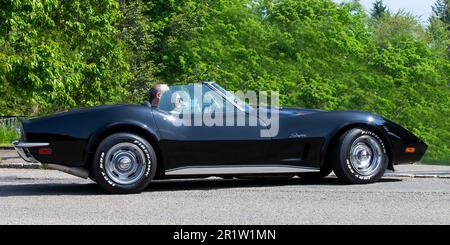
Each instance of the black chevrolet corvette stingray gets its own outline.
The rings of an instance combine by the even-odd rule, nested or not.
[[[324,177],[334,171],[338,178],[346,183],[363,184],[375,182],[382,177],[386,169],[393,169],[394,164],[412,163],[420,160],[428,147],[425,143],[406,129],[378,115],[360,111],[329,111],[308,109],[261,106],[251,106],[214,83],[207,83],[173,86],[162,96],[158,107],[153,107],[147,102],[142,105],[111,105],[75,110],[23,121],[21,128],[21,138],[13,142],[18,154],[27,161],[43,163],[49,168],[66,172],[80,177],[92,179],[109,192],[116,193],[135,193],[144,190],[153,179],[208,177],[213,176],[226,177],[267,177],[274,176],[319,178]],[[196,87],[200,88],[201,99],[197,99]]]

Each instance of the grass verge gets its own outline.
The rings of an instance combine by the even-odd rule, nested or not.
[[[0,127],[0,147],[8,147],[12,146],[11,142],[19,137],[17,132],[13,129],[5,127]]]

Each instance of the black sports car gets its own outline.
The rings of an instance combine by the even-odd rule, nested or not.
[[[314,178],[326,177],[332,170],[343,182],[359,184],[375,182],[382,177],[386,169],[393,169],[394,164],[418,162],[426,151],[427,145],[417,137],[402,127],[378,115],[360,111],[330,111],[262,106],[254,107],[239,99],[216,84],[208,83],[173,86],[160,99],[158,106],[154,108],[148,101],[142,105],[110,105],[70,111],[22,122],[21,138],[13,142],[18,154],[27,161],[45,163],[48,168],[60,170],[80,177],[92,179],[109,192],[118,193],[132,193],[142,191],[153,179],[219,176],[226,177],[296,176]],[[196,90],[200,91],[202,99],[195,97]]]

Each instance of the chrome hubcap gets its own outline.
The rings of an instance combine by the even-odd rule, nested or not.
[[[107,176],[113,181],[118,184],[128,185],[136,182],[144,175],[146,167],[145,155],[143,151],[136,145],[131,143],[126,142],[114,145],[106,154],[105,159],[105,168]]]
[[[119,166],[118,164],[119,169],[123,170],[127,170],[128,169],[132,166],[131,164],[132,160],[130,158],[126,157],[123,157],[119,159]]]
[[[383,156],[382,148],[379,142],[373,137],[368,135],[364,135],[356,139],[353,143],[350,150],[350,162],[354,170],[359,174],[364,176],[368,176],[374,174],[379,168],[382,164]]]

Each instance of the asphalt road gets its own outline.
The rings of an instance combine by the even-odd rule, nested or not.
[[[106,195],[95,183],[55,171],[27,169],[0,169],[0,224],[450,224],[450,178],[427,178],[385,177],[378,183],[367,185],[341,185],[334,176],[318,181],[308,181],[300,179],[255,181],[245,180],[225,180],[219,179],[155,181],[144,193],[132,195]]]

